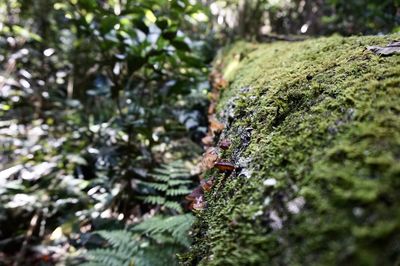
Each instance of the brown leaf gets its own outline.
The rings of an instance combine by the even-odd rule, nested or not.
[[[217,78],[222,75],[218,70],[214,69],[214,71],[213,69],[209,75],[209,80],[212,81],[216,79]]]
[[[211,102],[215,102],[218,101],[219,97],[219,95],[218,91],[214,90],[213,91],[208,93],[208,98]]]
[[[231,141],[228,139],[224,139],[219,143],[219,147],[224,150],[230,149],[229,148],[231,144]]]
[[[214,117],[212,117],[209,119],[210,127],[211,132],[215,133],[219,133],[224,129],[224,125],[220,122]]]
[[[216,163],[215,163],[214,167],[221,171],[228,172],[234,171],[235,167],[232,163],[228,162],[218,162]]]
[[[213,87],[219,90],[223,89],[228,87],[228,81],[226,81],[222,76],[217,78],[216,78],[213,83]]]
[[[215,113],[216,111],[216,102],[214,101],[212,101],[209,106],[208,109],[208,114],[211,115]]]
[[[218,159],[218,153],[217,149],[213,148],[208,148],[204,154],[202,160],[201,165],[203,169],[203,171],[213,168],[213,167],[215,163]]]
[[[213,179],[212,177],[211,179],[207,180],[201,180],[200,184],[203,190],[204,191],[208,192],[211,191],[213,184],[214,184]]]
[[[203,196],[199,196],[201,197],[197,197],[191,205],[191,208],[194,210],[201,210],[205,209],[206,205],[206,203],[203,199]]]
[[[193,201],[197,198],[203,196],[204,192],[202,187],[201,186],[197,186],[190,194],[185,197],[186,200]]]
[[[213,136],[210,135],[206,135],[206,136],[201,139],[203,140],[201,140],[204,145],[207,146],[212,146],[214,142],[214,140]]]
[[[212,84],[212,87],[216,89],[222,89],[227,87],[228,85],[228,81],[227,81],[223,78],[223,74],[219,71],[216,70],[212,71],[209,77]]]

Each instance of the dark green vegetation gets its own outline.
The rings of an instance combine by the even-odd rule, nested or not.
[[[8,15],[1,17],[0,45],[1,61],[0,145],[1,155],[0,196],[0,265],[14,263],[18,265],[52,264],[65,259],[67,253],[81,254],[82,250],[105,246],[105,242],[93,233],[97,230],[127,229],[128,224],[138,224],[148,217],[182,215],[185,208],[182,198],[187,194],[197,178],[190,172],[201,149],[195,142],[204,134],[207,125],[203,115],[207,105],[207,64],[210,60],[205,41],[197,40],[200,34],[205,34],[207,29],[197,18],[207,18],[203,6],[185,1],[96,1],[92,0],[60,1],[47,0],[35,1],[14,0],[0,3],[0,8]],[[141,250],[124,255],[133,258],[141,251],[154,259],[159,257],[169,258],[172,265],[175,252],[184,250],[188,243],[174,242],[174,237],[156,237],[136,232],[130,240]],[[173,226],[186,235],[192,219],[186,215],[180,221],[188,227]],[[150,253],[145,250],[158,250],[166,247],[164,254]],[[135,261],[135,265],[147,265],[142,254],[140,263]],[[174,246],[167,255],[167,248]],[[196,26],[197,33],[191,31]]]
[[[208,208],[198,214],[198,221],[194,227],[196,237],[193,250],[185,255],[184,261],[204,265],[396,265],[400,263],[400,212],[398,207],[400,184],[400,56],[380,57],[366,50],[367,45],[384,45],[399,38],[399,34],[385,37],[336,37],[317,39],[295,43],[276,43],[266,45],[239,43],[225,50],[216,62],[230,82],[229,89],[223,93],[223,100],[218,107],[227,126],[222,137],[230,139],[234,143],[222,158],[232,161],[239,168],[228,177],[211,171],[208,176],[217,176],[217,184],[207,196]]]
[[[177,264],[177,260],[175,254],[182,251],[182,247],[187,247],[191,244],[187,233],[192,225],[194,217],[188,213],[184,215],[177,215],[166,218],[158,217],[153,217],[128,230],[124,230],[98,231],[97,233],[109,242],[110,246],[106,248],[90,250],[86,255],[90,262],[82,264],[86,266],[102,266],[106,265],[111,266],[132,265],[146,265],[150,266],[157,265],[173,265]],[[163,245],[156,245],[148,241],[148,239],[158,242],[162,242]],[[148,238],[139,237],[145,233]]]
[[[319,35],[326,35],[334,33],[339,33],[345,35],[350,35],[387,33],[399,31],[400,19],[399,11],[400,5],[400,1],[396,0],[390,0],[386,1],[378,0],[292,0],[288,1],[284,0],[230,0],[226,1],[214,1],[211,5],[211,10],[215,16],[216,25],[221,33],[232,39],[244,38],[248,40],[259,40],[264,41],[278,38],[288,39],[288,36],[279,36],[279,34],[288,35],[294,34]]]

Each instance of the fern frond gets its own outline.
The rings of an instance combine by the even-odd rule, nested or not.
[[[96,262],[88,261],[90,262],[84,262],[83,264],[79,264],[79,266],[104,266],[104,264]]]
[[[95,232],[106,240],[110,246],[106,248],[100,248],[88,251],[85,256],[89,261],[83,264],[85,266],[130,266],[132,263],[132,258],[138,251],[140,247],[140,243],[135,240],[132,233],[126,230],[113,230],[109,231],[104,230]]]
[[[114,230],[110,231],[103,230],[95,232],[98,234],[102,237],[107,240],[107,241],[112,247],[117,248],[123,252],[124,251],[128,251],[132,253],[133,252],[138,249],[138,245],[137,244],[133,238],[132,234],[128,233],[128,235],[126,230]]]
[[[176,189],[169,189],[166,191],[166,195],[171,196],[186,195],[190,193],[191,191],[191,190],[185,187],[180,187]]]
[[[99,249],[91,250],[87,252],[86,256],[91,264],[91,265],[95,265],[120,266],[129,266],[131,263],[131,258],[133,254],[133,252],[129,253],[126,252],[115,248],[109,248],[107,249]]]
[[[173,186],[186,184],[190,184],[193,182],[190,180],[182,180],[180,179],[176,180],[170,179],[172,180],[168,180],[168,186],[172,186],[171,187]]]
[[[105,239],[106,239],[110,246],[106,248],[91,250],[86,253],[87,262],[78,266],[153,266],[178,265],[175,254],[182,251],[183,247],[188,247],[190,243],[188,236],[188,232],[194,221],[194,216],[190,214],[180,215],[167,217],[157,216],[150,218],[135,226],[131,231],[125,230],[100,231],[96,232]],[[172,204],[177,202],[166,202],[166,204]],[[149,236],[147,238],[143,237],[145,235]]]
[[[189,170],[185,167],[183,161],[178,161],[162,165],[151,172],[148,176],[151,180],[147,182],[141,182],[142,186],[149,188],[149,195],[138,197],[147,203],[168,207],[167,208],[175,210],[181,213],[183,212],[182,208],[176,200],[176,196],[188,195],[192,191],[188,188],[192,182],[190,179],[190,174]]]
[[[167,173],[169,172],[167,172],[163,174],[157,173],[155,173],[149,174],[149,176],[158,181],[167,182],[170,178],[169,174]]]
[[[142,250],[142,253],[134,258],[133,263],[134,265],[145,266],[163,266],[167,265],[170,266],[179,265],[175,254],[182,251],[182,247],[175,245],[150,245],[150,246]]]
[[[159,191],[167,191],[168,187],[168,184],[159,183],[149,182],[141,182],[142,185],[155,189]]]
[[[180,213],[184,212],[183,211],[182,206],[178,203],[175,201],[166,201],[164,204],[165,207],[175,210]]]
[[[179,178],[177,177],[183,178],[187,178],[190,174],[190,172],[188,172],[188,169],[180,169],[178,170],[170,169],[170,177],[173,178]]]
[[[133,231],[145,233],[151,236],[156,235],[162,233],[167,233],[171,235],[177,243],[179,243],[185,246],[189,246],[190,242],[188,238],[188,232],[192,225],[195,219],[193,215],[189,214],[183,214],[185,215],[170,216],[172,217],[165,218],[161,216],[156,216],[146,220],[134,227]]]
[[[142,198],[144,202],[156,205],[162,205],[164,204],[166,200],[165,197],[159,196],[143,196],[145,197],[140,197]]]

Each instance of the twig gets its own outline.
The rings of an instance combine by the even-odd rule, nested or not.
[[[33,216],[30,222],[30,225],[28,231],[26,232],[25,239],[20,250],[20,251],[17,256],[16,260],[13,265],[16,266],[24,265],[23,264],[23,260],[25,257],[28,247],[28,245],[32,237],[33,233],[38,225],[38,224],[40,220],[40,215],[41,211],[38,210]]]

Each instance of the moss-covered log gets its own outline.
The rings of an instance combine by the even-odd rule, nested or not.
[[[230,149],[223,152],[222,158],[234,163],[238,167],[231,175],[221,174],[212,169],[205,175],[216,177],[216,183],[211,192],[206,193],[207,208],[198,213],[198,221],[194,229],[195,242],[190,252],[182,258],[189,264],[214,265],[400,265],[400,56],[380,57],[365,49],[369,45],[386,45],[400,36],[393,35],[384,37],[321,38],[295,43],[252,44],[240,42],[225,50],[216,65],[221,67],[225,77],[229,82],[229,88],[223,91],[218,113],[226,126],[220,138],[229,138],[232,142]]]

